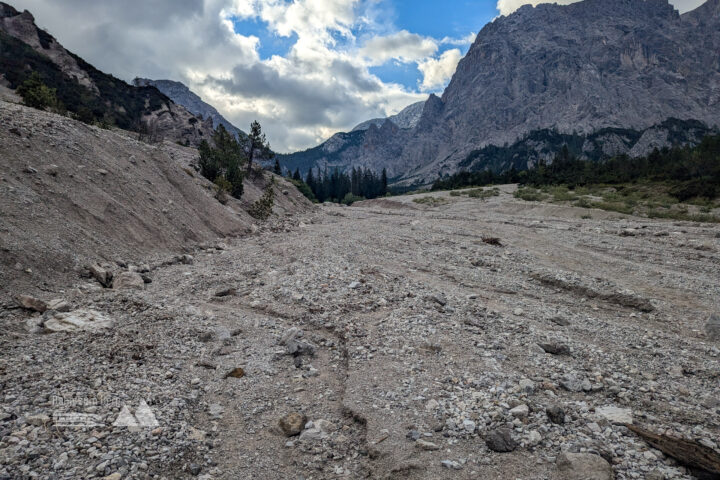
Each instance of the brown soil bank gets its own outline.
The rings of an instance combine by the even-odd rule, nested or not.
[[[236,236],[250,231],[255,221],[244,210],[261,195],[270,174],[257,172],[246,184],[242,202],[233,200],[225,207],[215,199],[211,183],[197,175],[189,166],[198,154],[195,150],[168,143],[155,145],[139,142],[128,132],[103,130],[60,116],[0,101],[0,299],[20,287],[44,289],[42,285],[71,283],[71,275],[93,261],[135,261],[156,253],[185,251],[193,245],[227,236]],[[307,209],[310,205],[295,188],[283,180],[279,180],[275,204],[275,215],[282,215]]]

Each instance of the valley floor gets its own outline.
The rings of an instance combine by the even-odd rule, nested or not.
[[[196,251],[192,264],[173,262],[152,266],[152,282],[141,291],[114,291],[80,278],[73,289],[47,288],[47,299],[62,297],[76,308],[98,311],[113,320],[114,326],[93,332],[29,333],[25,324],[32,314],[8,307],[0,312],[0,478],[212,478],[216,479],[437,478],[522,479],[609,478],[602,462],[556,467],[561,451],[593,453],[608,459],[617,478],[692,478],[687,470],[650,447],[601,407],[629,408],[634,423],[654,431],[681,434],[717,449],[720,436],[720,344],[706,337],[705,324],[720,308],[720,226],[642,219],[607,212],[514,200],[509,186],[499,195],[485,200],[432,193],[444,201],[418,203],[410,196],[363,202],[352,207],[322,206],[305,216],[287,218],[248,237]],[[277,422],[293,411],[313,422],[298,436],[285,436]],[[516,449],[507,453],[492,452],[485,440],[502,427],[511,429],[512,440],[490,442],[494,449]],[[61,426],[66,414],[83,414],[79,421],[95,420],[88,429]],[[126,405],[140,426],[129,428],[115,421]],[[138,412],[144,400],[158,423]]]

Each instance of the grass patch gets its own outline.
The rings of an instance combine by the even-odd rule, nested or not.
[[[514,197],[526,201],[543,201],[550,197],[541,191],[537,189],[530,187],[524,187],[519,189],[514,193]]]
[[[447,199],[440,197],[427,196],[413,199],[413,203],[414,202],[418,204],[425,205],[433,207],[443,205],[448,203]]]
[[[687,221],[719,223],[720,219],[718,212],[720,201],[701,198],[697,198],[687,202],[681,202],[671,194],[674,188],[671,183],[661,182],[640,182],[635,183],[612,185],[601,184],[584,186],[573,189],[566,186],[543,186],[539,188],[527,187],[521,188],[513,195],[517,198],[528,201],[547,201],[560,204],[568,204],[583,208],[593,208],[630,215]]]

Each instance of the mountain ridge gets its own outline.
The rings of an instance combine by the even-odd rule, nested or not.
[[[10,5],[0,2],[0,81],[7,87],[15,89],[28,79],[32,72],[37,72],[47,86],[56,90],[57,97],[68,110],[88,123],[97,122],[116,126],[122,129],[142,132],[157,139],[162,138],[185,144],[198,145],[204,139],[209,139],[212,134],[212,121],[204,121],[173,102],[154,87],[136,87],[101,71],[63,47],[52,35],[37,27],[33,15],[26,10],[21,13]]]
[[[617,128],[644,131],[673,118],[686,121],[699,121],[710,127],[720,124],[720,66],[716,53],[720,47],[720,0],[710,0],[695,10],[681,16],[667,0],[586,0],[568,5],[546,4],[523,6],[513,14],[495,19],[481,30],[441,97],[431,95],[424,106],[421,118],[412,130],[379,138],[375,136],[372,142],[354,146],[356,161],[379,168],[385,167],[400,184],[427,184],[441,175],[454,173],[471,152],[489,146],[512,144],[531,132],[539,130],[556,130],[560,133],[589,135],[604,128]],[[331,158],[339,169],[351,164],[340,158]],[[386,152],[398,152],[399,156],[385,158]],[[630,149],[618,153],[647,154]],[[284,159],[291,165],[296,159],[291,155]],[[302,161],[307,162],[307,152],[303,152]]]

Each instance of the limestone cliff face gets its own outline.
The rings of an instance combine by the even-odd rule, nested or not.
[[[184,84],[180,82],[168,80],[153,80],[141,78],[136,78],[133,82],[134,85],[140,87],[151,86],[156,88],[170,99],[176,104],[181,106],[188,110],[192,114],[201,116],[205,119],[211,119],[211,127],[216,128],[221,124],[231,133],[239,138],[247,137],[245,133],[231,123],[220,114],[215,107],[205,102]]]
[[[441,97],[430,96],[415,128],[382,138],[385,149],[375,137],[372,149],[357,147],[335,163],[359,161],[388,169],[399,183],[428,183],[439,175],[457,171],[472,152],[491,146],[511,145],[533,132],[545,130],[565,134],[592,135],[605,128],[630,129],[641,133],[670,119],[697,120],[711,127],[720,123],[720,0],[710,0],[696,10],[681,16],[666,0],[586,0],[570,5],[542,4],[536,7],[524,6],[511,15],[497,19],[483,28]],[[593,147],[614,153],[645,154],[648,147],[672,145],[672,140],[690,141],[695,135],[669,135],[655,130],[641,142],[617,142],[613,136],[604,147],[596,142],[600,137],[593,137]],[[380,157],[376,154],[399,150],[400,155]],[[481,169],[484,165],[473,162],[473,167]]]
[[[720,124],[720,71],[718,67],[718,0],[710,0],[701,10],[681,17],[666,0],[587,0],[567,6],[548,4],[523,7],[510,16],[499,18],[482,30],[442,96],[442,106],[426,131],[416,133],[404,152],[403,158],[419,158],[427,175],[437,173],[442,167],[451,168],[477,148],[511,142],[534,130],[554,129],[564,133],[591,133],[605,127],[618,127],[643,130],[671,118],[699,120],[710,125]]]

